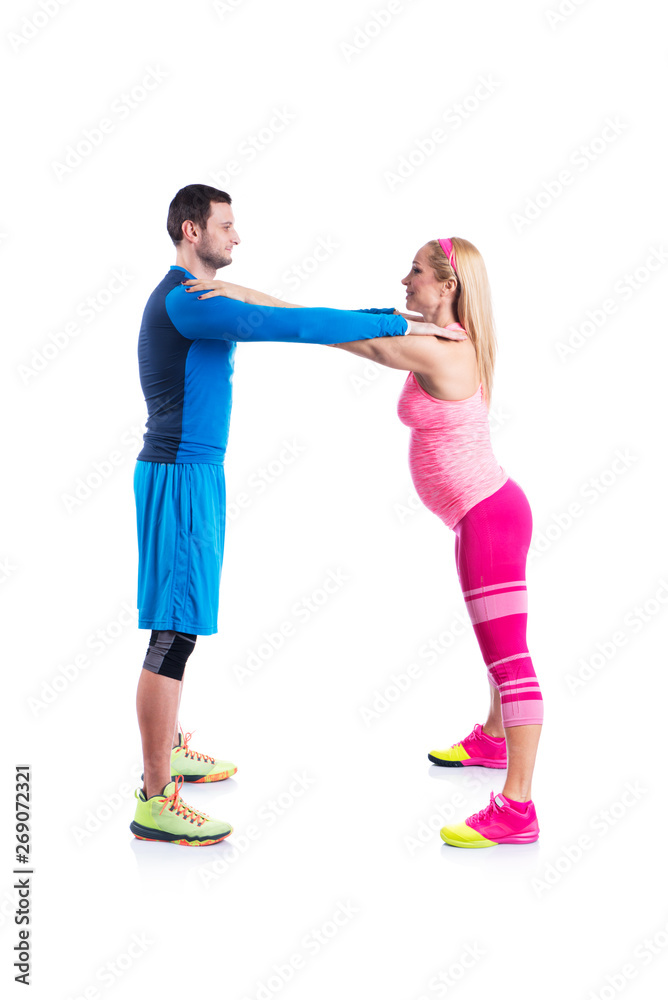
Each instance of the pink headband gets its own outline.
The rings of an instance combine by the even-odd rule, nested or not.
[[[457,273],[456,261],[454,248],[450,238],[440,239],[438,241],[449,263]]]

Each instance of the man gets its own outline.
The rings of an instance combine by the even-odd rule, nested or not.
[[[140,379],[148,410],[147,428],[134,476],[139,556],[138,592],[139,628],[152,630],[138,685],[137,708],[144,762],[144,786],[135,793],[139,803],[130,828],[136,837],[193,846],[217,843],[231,833],[233,827],[187,805],[180,796],[181,783],[223,780],[237,771],[234,765],[190,749],[190,734],[179,733],[178,716],[185,667],[198,635],[216,634],[225,527],[224,458],[229,428],[234,354],[238,341],[275,341],[334,344],[385,336],[439,332],[430,324],[415,323],[399,315],[312,308],[257,307],[222,297],[200,300],[182,284],[192,278],[213,279],[218,269],[232,263],[232,250],[239,243],[229,194],[206,185],[194,184],[181,188],[169,206],[167,229],[177,251],[176,261],[148,299],[140,329],[138,349]]]

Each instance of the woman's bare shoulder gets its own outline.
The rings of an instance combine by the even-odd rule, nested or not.
[[[436,398],[447,400],[458,400],[467,399],[475,393],[481,381],[478,368],[475,347],[469,339],[460,341],[451,341],[444,338],[434,338],[440,347],[430,355],[433,359],[428,371],[420,372],[420,382],[428,393]]]

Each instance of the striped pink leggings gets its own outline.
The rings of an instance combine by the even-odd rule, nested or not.
[[[527,616],[526,561],[532,533],[532,513],[526,494],[510,477],[500,489],[471,508],[455,526],[455,561],[468,612],[487,668],[490,681],[500,691],[503,728],[521,725],[543,724],[543,700],[526,642]]]

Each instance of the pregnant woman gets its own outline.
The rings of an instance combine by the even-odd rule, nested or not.
[[[470,848],[534,842],[540,834],[530,784],[543,720],[543,698],[526,643],[527,618],[526,561],[532,533],[532,513],[524,492],[496,461],[491,447],[488,415],[496,349],[490,290],[484,261],[475,246],[463,238],[431,240],[419,250],[403,283],[406,288],[407,319],[423,319],[449,331],[450,338],[412,335],[331,345],[384,365],[409,372],[399,400],[398,417],[411,428],[409,460],[412,477],[420,498],[455,534],[455,563],[467,608],[486,666],[492,696],[487,721],[448,749],[431,751],[428,759],[437,766],[508,768],[502,792],[491,792],[489,804],[463,822],[442,827],[441,837],[449,845]],[[190,291],[203,297],[224,294],[256,305],[293,306],[260,292],[219,281],[189,281]]]

